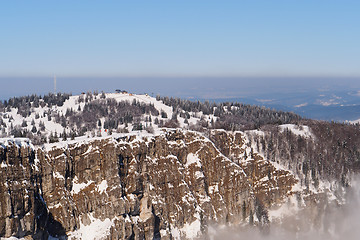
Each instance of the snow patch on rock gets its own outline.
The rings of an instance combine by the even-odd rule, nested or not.
[[[17,144],[16,145],[21,148],[22,147],[31,147],[29,148],[34,149],[34,147],[31,143],[31,141],[27,138],[0,138],[0,147],[1,147],[5,148],[11,145]]]
[[[199,234],[201,231],[201,223],[199,219],[196,219],[195,221],[189,224],[190,223],[186,223],[184,226],[180,231],[185,235],[187,239],[193,239],[199,236]]]
[[[72,190],[71,193],[73,194],[77,194],[82,190],[88,186],[93,183],[93,181],[89,181],[86,183],[78,183],[78,180],[76,176],[74,179]]]
[[[192,153],[191,153],[187,155],[187,161],[185,165],[187,167],[188,167],[193,164],[195,164],[200,167],[201,167],[201,163],[199,157],[196,155]]]
[[[97,189],[99,193],[103,193],[108,187],[107,181],[105,180],[103,180],[99,185],[98,183]]]
[[[69,234],[68,239],[71,240],[80,239],[85,240],[95,240],[106,239],[106,237],[110,232],[110,230],[113,225],[113,221],[108,218],[106,218],[103,222],[99,219],[94,218],[92,214],[88,214],[91,222],[90,224],[86,226],[81,222],[80,223],[80,228],[77,230]]]

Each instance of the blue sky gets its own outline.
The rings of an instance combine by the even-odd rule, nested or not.
[[[299,1],[291,0],[227,1],[195,0],[169,1],[142,1],[1,1],[0,6],[0,77],[50,77],[54,72],[60,77],[146,77],[222,77],[255,76],[259,77],[278,76],[305,76],[356,77],[360,76],[360,27],[360,1],[307,0]]]

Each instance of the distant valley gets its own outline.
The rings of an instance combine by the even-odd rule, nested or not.
[[[258,105],[285,111],[291,111],[307,118],[331,121],[336,121],[343,122],[360,120],[360,96],[359,92],[336,92],[324,93],[320,92],[300,93],[289,93],[269,94],[253,98],[249,97],[241,98],[229,98],[209,99],[210,101],[221,102],[241,102],[249,104]]]

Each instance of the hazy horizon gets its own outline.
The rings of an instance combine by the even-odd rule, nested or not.
[[[351,78],[287,77],[228,77],[193,77],[173,78],[127,77],[64,77],[57,77],[57,82],[56,86],[57,92],[62,92],[76,94],[89,91],[95,91],[114,92],[116,88],[139,94],[145,93],[155,95],[169,96],[193,99],[208,99],[229,98],[254,97],[279,93],[296,93],[316,91],[323,89],[324,91],[347,90],[360,91],[360,78]],[[0,77],[0,81],[3,87],[0,90],[0,100],[6,100],[15,96],[21,96],[34,94],[43,95],[54,91],[54,82],[52,77]]]

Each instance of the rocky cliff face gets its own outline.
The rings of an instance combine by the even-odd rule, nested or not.
[[[7,139],[0,149],[0,236],[7,237],[14,236],[21,237],[30,235],[37,239],[46,238],[50,235],[62,239],[66,234],[72,239],[89,239],[88,236],[99,239],[193,239],[207,232],[207,226],[214,224],[238,224],[249,219],[249,215],[256,214],[260,222],[263,216],[258,208],[268,208],[301,190],[294,187],[299,184],[295,175],[277,164],[264,158],[252,148],[245,134],[238,132],[212,131],[205,135],[196,132],[181,130],[164,130],[159,134],[138,135],[130,134],[89,140],[64,142],[36,149],[24,140],[20,143]]]
[[[42,197],[41,190],[41,175],[39,169],[40,164],[33,149],[27,140],[21,139],[16,140],[5,139],[0,148],[0,163],[1,161],[0,173],[0,236],[19,236],[32,235],[37,238],[42,238],[44,228],[50,220],[46,205]]]

